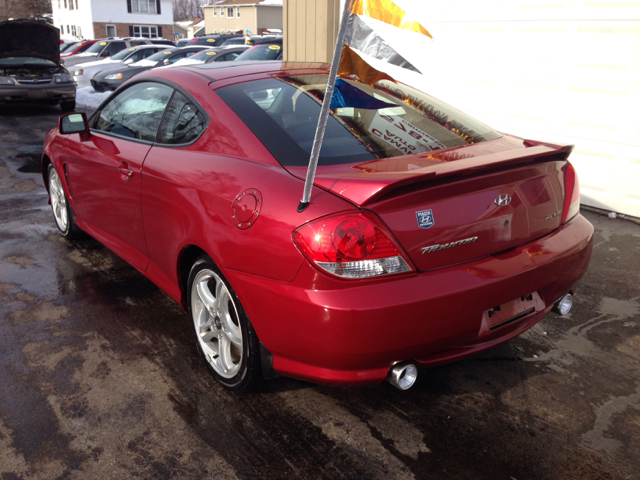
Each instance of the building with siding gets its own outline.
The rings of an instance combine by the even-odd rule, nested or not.
[[[205,34],[250,30],[254,34],[261,34],[270,29],[282,29],[282,0],[259,0],[255,1],[239,0],[219,0],[203,6],[205,22]]]
[[[570,158],[580,176],[581,204],[640,218],[640,121],[637,114],[640,95],[640,2],[628,1],[468,0],[449,0],[445,2],[402,2],[432,35],[433,39],[416,37],[415,43],[394,44],[396,50],[425,74],[420,79],[398,69],[394,73],[395,78],[417,86],[434,96],[466,112],[500,131],[535,140],[574,144],[575,148]],[[341,0],[287,0],[284,4],[284,60],[308,62],[330,61],[340,18]]]
[[[168,39],[173,39],[173,0],[51,0],[54,25],[60,29],[62,37],[75,37],[79,39],[89,39],[118,36],[123,37],[144,37],[149,38],[162,37]]]

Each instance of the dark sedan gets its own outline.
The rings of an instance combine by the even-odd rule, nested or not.
[[[171,65],[179,60],[190,56],[207,48],[206,46],[194,46],[181,48],[169,47],[159,52],[144,59],[129,65],[125,65],[99,72],[92,78],[91,83],[95,91],[100,92],[114,90],[127,80],[139,73],[157,67]]]

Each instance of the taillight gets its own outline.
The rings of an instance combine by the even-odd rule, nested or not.
[[[345,278],[361,278],[412,271],[410,267],[403,257],[392,236],[375,216],[367,212],[351,211],[324,217],[310,222],[294,230],[292,237],[294,243],[307,259],[328,273]]]
[[[580,205],[580,197],[579,184],[577,174],[573,166],[569,161],[563,168],[565,193],[561,222],[561,223],[565,223],[571,219],[579,213]]]

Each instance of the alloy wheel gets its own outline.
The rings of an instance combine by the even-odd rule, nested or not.
[[[206,268],[197,273],[192,284],[191,299],[191,308],[194,325],[198,341],[207,361],[218,375],[224,378],[232,378],[239,372],[242,366],[243,352],[243,339],[238,310],[232,296],[223,280],[213,271]]]

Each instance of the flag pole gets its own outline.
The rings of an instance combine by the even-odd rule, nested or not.
[[[329,113],[331,100],[333,92],[345,34],[350,11],[353,0],[345,0],[344,8],[339,27],[331,64],[325,93],[317,125],[304,186],[303,195],[297,208],[297,212],[302,212],[306,208],[310,201],[312,187],[319,158],[320,151],[324,135]]]

